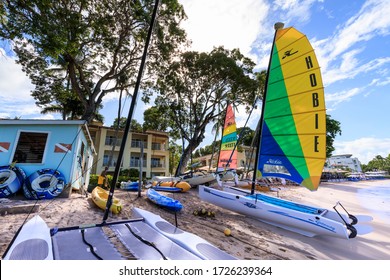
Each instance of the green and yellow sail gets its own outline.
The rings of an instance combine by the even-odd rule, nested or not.
[[[293,27],[276,30],[270,61],[263,110],[261,136],[257,168],[258,176],[272,176],[285,178],[298,183],[312,190],[316,190],[319,184],[326,156],[326,114],[323,84],[319,65],[313,49],[306,36]]]

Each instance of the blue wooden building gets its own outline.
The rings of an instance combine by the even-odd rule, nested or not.
[[[88,188],[90,171],[93,164],[94,148],[92,140],[87,125],[85,121],[77,120],[65,121],[61,120],[6,120],[0,120],[0,166],[14,165],[24,171],[27,177],[38,170],[47,168],[57,170],[63,174],[65,178],[65,184],[73,189]]]

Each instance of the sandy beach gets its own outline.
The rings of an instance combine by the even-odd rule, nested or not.
[[[376,195],[376,188],[385,188],[390,189],[390,180],[380,180],[376,181],[322,183],[316,192],[312,192],[302,187],[281,187],[279,191],[270,194],[298,202],[328,208],[333,207],[339,200],[347,210],[358,217],[358,237],[349,240],[327,237],[306,237],[215,206],[200,200],[196,188],[184,193],[165,193],[170,196],[181,201],[184,207],[177,215],[178,225],[181,229],[197,234],[216,246],[241,260],[390,260],[390,198]],[[73,191],[69,198],[61,198],[38,201],[39,207],[38,213],[47,223],[49,227],[61,227],[102,222],[103,216],[103,211],[95,206],[90,196]],[[108,221],[131,218],[132,210],[134,206],[150,211],[161,216],[173,224],[175,221],[174,215],[148,201],[143,191],[140,199],[136,193],[117,189],[114,195],[122,201],[124,206],[122,211],[119,215],[110,214]],[[0,255],[2,255],[18,229],[28,216],[24,213],[18,214],[2,213],[0,229]],[[1,199],[0,206],[13,205],[24,203],[33,203],[20,197],[15,197],[11,199]],[[206,217],[194,216],[193,211],[200,209],[205,209],[215,212],[215,217]],[[231,236],[225,236],[223,230],[228,227],[231,231]]]

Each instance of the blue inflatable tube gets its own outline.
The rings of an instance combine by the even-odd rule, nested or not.
[[[56,197],[61,194],[66,184],[66,181],[64,175],[60,171],[48,168],[44,168],[37,171],[28,176],[23,186],[23,191],[26,198],[31,199],[51,199]]]
[[[20,168],[15,166],[12,167],[9,165],[5,166],[0,166],[0,198],[5,198],[10,196],[11,195],[16,193],[22,186],[26,178],[26,175],[24,171]]]

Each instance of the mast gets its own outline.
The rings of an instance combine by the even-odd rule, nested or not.
[[[107,220],[109,212],[112,202],[113,195],[120,171],[120,167],[122,163],[125,146],[126,144],[132,118],[135,108],[137,100],[139,87],[141,82],[143,71],[146,61],[147,56],[147,52],[151,39],[152,33],[156,18],[159,4],[159,0],[155,0],[152,16],[146,40],[139,70],[130,107],[127,120],[119,153],[118,158],[110,188],[105,211],[103,219],[103,224]]]
[[[274,24],[274,26],[275,32],[269,60],[265,83],[264,95],[263,95],[261,115],[259,122],[260,123],[260,127],[258,135],[258,142],[256,155],[254,165],[254,172],[252,181],[251,194],[254,194],[256,182],[256,177],[258,165],[259,156],[261,143],[262,128],[263,128],[264,113],[265,103],[267,92],[270,69],[274,47],[275,46],[276,34],[278,30],[283,28],[284,24],[280,22],[278,22]]]

